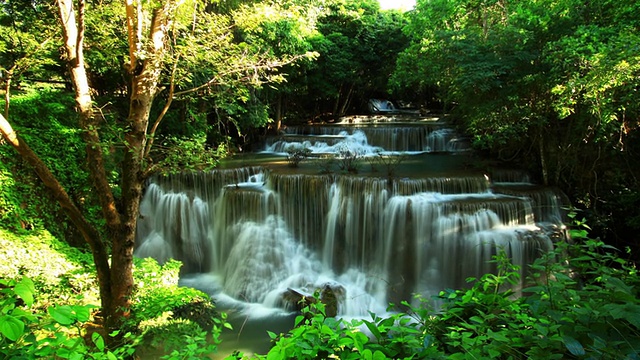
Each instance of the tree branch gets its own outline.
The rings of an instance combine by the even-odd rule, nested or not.
[[[255,72],[259,70],[269,70],[287,65],[292,63],[302,58],[307,56],[307,53],[302,55],[297,55],[283,61],[266,61],[261,64],[244,67],[239,67],[218,75],[217,77],[214,77],[205,83],[196,87],[174,93],[174,97],[177,97],[190,94],[201,90],[222,83],[218,83],[218,80],[223,77],[244,72],[251,70]]]

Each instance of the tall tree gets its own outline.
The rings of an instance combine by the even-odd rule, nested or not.
[[[107,161],[100,130],[105,121],[98,109],[84,50],[89,4],[82,0],[58,0],[56,4],[64,41],[63,56],[73,88],[82,136],[86,144],[87,165],[96,196],[99,200],[106,229],[100,231],[90,222],[73,202],[50,170],[15,132],[5,117],[0,117],[0,131],[4,137],[31,165],[90,245],[97,271],[105,326],[109,331],[118,328],[127,316],[130,308],[129,299],[133,287],[132,268],[135,233],[144,181],[156,168],[150,156],[154,138],[161,122],[174,100],[190,96],[202,96],[245,83],[258,83],[271,80],[269,74],[280,66],[296,60],[298,56],[279,58],[249,51],[245,45],[233,43],[233,28],[219,15],[206,11],[207,7],[199,6],[197,2],[169,0],[151,2],[132,0],[126,0],[118,11],[124,11],[123,17],[129,53],[124,54],[129,102],[127,114],[117,121],[121,129],[118,135],[122,142],[123,153],[119,165],[120,180],[115,185],[104,166]]]
[[[441,98],[453,108],[452,113],[462,128],[473,137],[475,145],[505,160],[515,160],[530,167],[543,183],[561,186],[578,203],[601,215],[597,222],[618,218],[612,215],[623,196],[636,205],[639,199],[630,195],[630,189],[637,186],[638,172],[627,164],[638,160],[636,144],[640,98],[637,89],[640,84],[637,49],[640,40],[637,35],[639,24],[634,14],[639,10],[637,2],[558,0],[541,0],[522,2],[491,0],[418,0],[407,29],[412,38],[412,46],[402,54],[393,82],[399,86],[404,83],[435,87],[440,91]],[[639,222],[636,216],[633,225],[637,229]],[[422,75],[416,80],[415,69]]]

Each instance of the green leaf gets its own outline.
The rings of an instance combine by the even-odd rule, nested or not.
[[[382,338],[382,334],[374,323],[364,320],[364,323],[379,342]]]
[[[493,358],[499,358],[502,354],[502,353],[494,349],[489,348],[488,351],[490,357]]]
[[[13,341],[17,341],[24,333],[24,323],[18,319],[10,315],[5,315],[0,318],[0,333],[9,339]]]
[[[82,322],[86,322],[89,320],[91,315],[90,310],[93,306],[74,306],[73,305],[72,310],[75,314],[77,321]]]
[[[305,317],[301,315],[300,315],[296,317],[295,320],[294,326],[296,327],[300,325],[305,319]]]
[[[34,303],[34,299],[33,295],[35,291],[35,288],[32,280],[24,276],[21,281],[14,287],[14,292],[23,299],[26,305],[30,307]]]
[[[584,348],[579,341],[572,337],[564,335],[562,339],[567,349],[572,355],[577,356],[582,356],[586,354]]]
[[[365,360],[371,360],[373,359],[373,355],[371,350],[369,349],[365,349],[361,354],[362,359]]]
[[[376,350],[373,355],[373,360],[382,360],[387,359],[386,355],[382,352],[380,350]]]
[[[69,306],[58,306],[56,307],[49,307],[48,312],[53,319],[57,322],[62,325],[70,325],[74,323],[76,318],[71,307]]]
[[[102,337],[99,333],[95,332],[91,334],[91,336],[94,343],[96,347],[99,351],[104,351],[105,345],[104,339]]]

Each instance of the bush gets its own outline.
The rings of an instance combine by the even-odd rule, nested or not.
[[[22,277],[19,281],[13,280],[0,279],[0,307],[2,311],[0,318],[0,354],[4,358],[20,358],[24,359],[45,358],[84,359],[113,359],[129,357],[134,353],[135,342],[130,342],[116,349],[108,350],[105,345],[105,339],[98,333],[92,333],[87,343],[81,334],[84,326],[91,318],[91,310],[95,307],[90,305],[58,305],[48,307],[45,314],[32,307],[37,298],[34,284],[28,277]],[[127,334],[123,338],[130,339],[132,334]]]
[[[311,154],[311,149],[304,147],[291,145],[286,148],[287,156],[287,161],[289,166],[295,168],[299,166],[299,164]]]
[[[528,282],[532,285],[524,290],[525,296],[514,299],[511,290],[502,288],[517,281],[517,271],[501,254],[497,258],[500,270],[498,275],[489,274],[474,283],[471,289],[441,292],[440,299],[444,301],[442,316],[438,316],[435,336],[443,345],[443,350],[454,358],[510,358],[515,359],[540,358],[559,359],[577,357],[608,359],[637,358],[640,348],[640,303],[638,289],[640,279],[635,266],[619,258],[614,249],[597,240],[587,239],[585,230],[572,231],[574,240],[579,240],[578,244],[558,243],[554,251],[545,254],[531,265],[532,275]]]

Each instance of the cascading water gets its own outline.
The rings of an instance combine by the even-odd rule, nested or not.
[[[136,256],[153,257],[161,261],[174,258],[184,261],[184,283],[209,291],[218,301],[250,314],[287,312],[288,305],[283,297],[289,287],[302,292],[312,292],[329,284],[338,293],[338,314],[344,316],[366,316],[369,311],[382,314],[389,303],[410,300],[412,294],[435,295],[442,289],[464,287],[466,277],[478,277],[494,269],[490,259],[502,248],[516,265],[524,266],[553,246],[550,237],[541,228],[545,223],[561,225],[559,196],[552,191],[529,184],[528,178],[496,174],[496,183],[485,173],[468,170],[469,153],[452,131],[440,124],[364,127],[360,123],[329,126],[289,128],[288,133],[267,144],[267,153],[282,153],[290,146],[305,146],[317,155],[295,174],[285,165],[284,154],[277,154],[263,166],[228,168],[205,173],[186,173],[154,178],[150,181],[141,205]],[[340,154],[345,148],[361,157],[406,156],[407,165],[388,172],[362,171],[358,174],[331,173],[323,175],[313,161],[321,161],[320,154]]]

